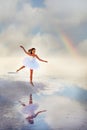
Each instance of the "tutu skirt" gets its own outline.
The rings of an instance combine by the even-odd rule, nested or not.
[[[34,115],[34,113],[38,108],[38,104],[29,104],[29,105],[24,107],[23,109],[23,113],[26,114],[31,115],[29,116]]]
[[[23,61],[23,65],[28,68],[31,69],[38,69],[39,68],[39,64],[36,59],[35,57],[29,56],[30,57],[25,57]]]

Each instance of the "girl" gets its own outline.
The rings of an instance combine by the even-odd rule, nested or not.
[[[47,62],[47,61],[40,59],[35,53],[36,49],[34,48],[32,48],[27,51],[25,49],[23,46],[20,46],[23,50],[29,57],[26,57],[23,62],[24,65],[17,70],[16,72],[17,72],[26,67],[28,67],[30,70],[30,81],[31,85],[35,86],[34,85],[32,81],[33,75],[33,71],[34,69],[38,69],[39,67],[39,65],[36,59],[38,59],[38,60],[43,62]]]
[[[29,104],[27,105],[23,103],[20,101],[19,101],[24,108],[23,109],[23,113],[28,114],[28,118],[27,116],[26,119],[30,124],[34,124],[34,118],[36,118],[38,114],[43,113],[41,112],[46,112],[46,110],[36,112],[35,114],[35,112],[38,108],[38,104],[33,104],[32,98],[32,94],[30,94]]]

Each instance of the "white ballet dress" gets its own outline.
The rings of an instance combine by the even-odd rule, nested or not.
[[[37,61],[36,57],[30,56],[26,57],[25,57],[23,61],[23,65],[28,68],[31,69],[38,69],[39,67],[39,63]]]
[[[38,108],[39,107],[38,104],[34,103],[36,104],[30,104],[26,106],[23,108],[23,112],[24,114],[28,114],[30,116],[35,115],[35,112]]]

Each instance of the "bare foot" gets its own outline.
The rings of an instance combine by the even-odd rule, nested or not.
[[[32,94],[30,94],[30,98],[32,98]]]
[[[17,73],[19,70],[16,70]]]
[[[33,82],[30,82],[31,85],[34,86]]]

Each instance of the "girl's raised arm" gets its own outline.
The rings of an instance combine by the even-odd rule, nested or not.
[[[26,54],[30,55],[25,49],[23,46],[20,46],[24,51]]]
[[[46,112],[46,110],[41,110],[43,111],[39,111],[35,114],[34,118],[39,114],[43,112]]]
[[[43,62],[49,62],[41,59],[36,55],[35,55],[37,59]]]

